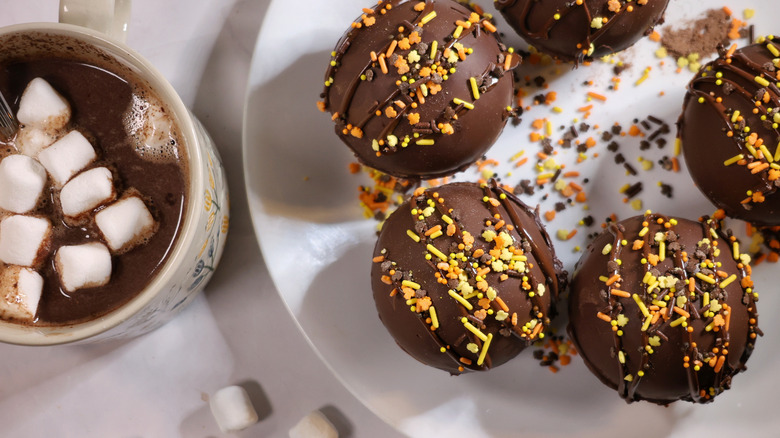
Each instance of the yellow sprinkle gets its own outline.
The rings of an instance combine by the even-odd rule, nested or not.
[[[709,277],[705,275],[700,272],[698,272],[694,275],[701,280],[710,284],[714,284],[716,283],[715,279]]]
[[[681,154],[681,150],[682,144],[680,137],[675,140],[674,150],[674,154],[675,156],[679,156]]]
[[[433,59],[434,59],[438,48],[438,42],[439,41],[435,40],[431,43],[431,47],[430,58]]]
[[[639,296],[638,294],[633,294],[632,297],[639,307],[644,316],[646,317],[650,316],[650,314],[647,308],[642,300]]]
[[[710,300],[710,296],[709,292],[705,292],[703,295],[702,302],[702,307],[706,307],[709,304]]]
[[[739,154],[735,156],[725,161],[724,160],[724,165],[727,166],[729,166],[745,158],[743,154]]]
[[[769,163],[772,163],[774,160],[773,155],[771,154],[766,146],[762,144],[759,148]]]
[[[426,249],[427,247],[428,251],[435,255],[443,261],[448,261],[448,259],[446,255],[432,245],[431,244],[427,244]]]
[[[475,77],[471,77],[469,80],[471,87],[471,89],[474,99],[477,100],[480,98],[480,95],[476,79]]]
[[[647,227],[643,227],[638,234],[639,237],[643,237],[649,232],[649,228]]]
[[[476,365],[480,366],[483,364],[493,337],[492,333],[489,333],[481,351]]]
[[[416,290],[419,290],[421,286],[418,283],[407,280],[403,280],[402,282],[402,286],[409,287]]]
[[[738,121],[740,114],[741,114],[739,110],[735,110],[732,115],[731,120],[732,123],[736,123]]]
[[[484,333],[470,323],[468,322],[464,322],[464,327],[473,333],[481,340],[484,342],[486,342],[488,338]]]
[[[440,230],[431,234],[430,237],[431,239],[435,239],[443,235],[443,232]]]
[[[731,276],[721,282],[719,286],[721,287],[719,288],[724,288],[737,279],[737,278],[736,274],[732,274]]]
[[[552,122],[548,120],[546,123],[546,133],[548,137],[552,136],[553,134],[553,129]]]
[[[465,299],[456,292],[453,290],[449,290],[448,293],[449,295],[470,311],[473,310],[473,306]]]
[[[751,145],[747,143],[745,143],[745,145],[749,152],[756,158],[758,158],[758,154],[755,148]]]
[[[426,146],[434,145],[435,143],[436,142],[432,139],[419,139],[421,140],[417,140],[416,143],[417,145]]]
[[[461,34],[462,34],[463,28],[462,26],[457,26],[457,27],[454,33],[453,34],[453,38],[456,39],[460,38]]]
[[[663,261],[665,260],[665,256],[666,248],[665,241],[660,241],[659,244],[659,261]]]
[[[643,332],[647,330],[648,329],[652,319],[652,315],[648,315],[645,319],[645,320],[641,329]]]
[[[743,16],[746,20],[749,19],[753,18],[755,11],[756,10],[748,8],[743,11]],[[774,55],[776,56],[780,56],[780,53],[778,53]],[[775,53],[777,52],[772,52]]]
[[[446,215],[442,215],[442,220],[448,224],[452,224],[453,222],[453,221],[450,217]]]
[[[412,231],[411,230],[407,230],[407,234],[410,238],[416,242],[420,242],[420,237]]]
[[[764,87],[768,87],[770,84],[767,80],[760,76],[756,76],[754,79],[756,83],[757,83],[763,86]]]
[[[434,306],[430,306],[428,310],[431,318],[432,323],[432,327],[435,329],[439,329],[439,323],[436,311]]]
[[[618,355],[619,361],[621,364],[625,364],[625,355],[623,351],[622,350],[618,352]]]
[[[685,322],[687,318],[684,316],[683,316],[675,320],[670,323],[670,327],[676,327]]]
[[[437,15],[436,11],[433,11],[431,12],[421,19],[421,24],[424,25],[426,24],[435,18]]]
[[[650,68],[646,68],[644,71],[642,76],[637,80],[635,84],[636,86],[640,85],[646,80],[649,78]]]
[[[735,241],[734,243],[733,241],[732,248],[733,256],[734,260],[738,260],[740,259],[739,246],[739,242]]]
[[[455,98],[454,97],[453,102],[457,105],[462,105],[469,110],[474,109],[474,106],[472,104],[462,100],[463,99]]]
[[[771,43],[769,43],[768,42],[767,47],[774,57],[780,57],[780,51]]]

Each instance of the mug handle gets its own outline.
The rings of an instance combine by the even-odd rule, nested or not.
[[[131,0],[60,0],[59,17],[59,22],[87,27],[103,33],[121,42],[125,42],[130,16]]]

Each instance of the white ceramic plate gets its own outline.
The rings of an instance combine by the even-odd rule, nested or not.
[[[289,310],[320,355],[342,382],[368,407],[401,432],[414,436],[673,436],[688,437],[698,432],[775,434],[780,423],[774,407],[776,375],[774,369],[780,354],[775,336],[780,322],[771,319],[780,302],[771,289],[773,265],[759,265],[754,275],[761,290],[760,325],[766,334],[750,361],[748,372],[735,378],[734,387],[706,406],[678,403],[666,408],[643,403],[627,404],[586,370],[579,357],[555,375],[539,365],[528,352],[491,372],[453,377],[415,362],[395,345],[376,315],[370,289],[369,273],[377,223],[364,219],[357,200],[358,186],[369,182],[365,176],[348,174],[351,153],[334,134],[331,119],[316,108],[331,50],[347,26],[370,2],[362,0],[323,1],[301,0],[294,5],[278,0],[272,2],[258,39],[251,70],[244,126],[244,155],[247,190],[255,229],[272,277]],[[555,141],[562,136],[558,126],[570,126],[578,108],[591,104],[595,107],[587,123],[602,126],[579,138],[600,138],[601,132],[619,121],[626,130],[635,118],[658,117],[674,127],[690,72],[676,73],[675,61],[667,57],[664,67],[654,55],[659,44],[644,40],[616,58],[633,65],[622,74],[618,91],[608,91],[614,66],[601,62],[574,70],[561,64],[558,75],[547,70],[550,90],[526,88],[531,96],[554,89],[564,113],[554,113],[551,106],[540,106],[525,114],[521,126],[508,126],[488,156],[505,164],[494,169],[505,183],[514,185],[522,178],[536,178],[532,162],[515,169],[509,159],[523,149],[532,160],[541,147],[528,141],[531,121],[546,117],[553,122]],[[570,271],[580,254],[573,248],[587,246],[587,237],[610,212],[622,218],[637,214],[618,192],[624,184],[644,181],[643,208],[693,219],[714,209],[693,186],[684,169],[675,174],[656,167],[631,178],[601,140],[583,163],[575,165],[576,151],[557,148],[557,160],[582,173],[575,183],[587,178],[588,212],[580,203],[568,208],[547,225],[550,233],[577,228],[579,233],[570,241],[557,241],[557,252]],[[756,34],[778,32],[772,21],[772,0],[725,1],[740,19],[744,8],[754,7]],[[639,170],[639,156],[655,162],[673,152],[674,132],[665,148],[639,149],[640,137],[619,137],[620,151]],[[722,3],[673,0],[666,15],[667,24],[678,24]],[[524,200],[546,211],[563,198],[549,187]],[[522,48],[520,38],[499,20],[507,43]],[[665,198],[656,184],[660,181],[674,185],[674,198]],[[586,214],[593,214],[597,225],[589,229],[575,224]],[[588,90],[609,96],[606,102],[586,100]],[[472,170],[455,177],[455,181],[476,180],[480,174]],[[645,83],[634,85],[647,66],[653,67]],[[493,10],[490,1],[480,1],[487,11]],[[534,78],[537,70],[520,71]],[[584,81],[594,81],[593,87],[582,87]]]

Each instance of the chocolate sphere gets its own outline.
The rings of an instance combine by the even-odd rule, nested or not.
[[[337,134],[353,151],[362,164],[401,178],[430,178],[446,176],[466,168],[482,156],[497,139],[512,111],[513,74],[506,72],[521,63],[520,55],[509,52],[500,42],[494,25],[466,5],[450,0],[421,1],[394,0],[381,2],[364,13],[338,42],[325,76],[325,89],[319,107],[333,115]]]
[[[654,214],[631,218],[610,226],[592,242],[578,263],[572,281],[569,300],[570,322],[569,333],[588,367],[603,383],[615,389],[627,401],[645,400],[660,404],[667,404],[679,400],[706,403],[731,386],[733,376],[744,369],[758,332],[755,294],[750,276],[749,256],[733,253],[740,248],[731,234],[720,229],[717,221],[707,219],[697,222]]]
[[[466,371],[483,371],[503,364],[533,342],[543,337],[550,322],[553,305],[566,281],[566,275],[556,257],[549,237],[540,223],[538,215],[514,196],[494,184],[482,186],[470,183],[456,183],[426,190],[418,189],[409,200],[397,209],[385,222],[375,248],[371,274],[374,297],[380,318],[400,347],[422,363],[456,374]]]
[[[689,84],[678,126],[685,161],[693,180],[706,197],[730,216],[761,225],[780,226],[780,195],[776,192],[780,181],[778,145],[780,141],[780,91],[777,85],[777,69],[772,61],[780,56],[780,44],[773,41],[765,41],[734,51],[721,50],[721,56],[704,67]]]
[[[662,23],[663,14],[668,4],[668,0],[543,0],[495,0],[495,5],[512,27],[531,45],[540,51],[562,60],[578,62],[611,54],[628,48],[644,35],[648,35],[655,25]]]

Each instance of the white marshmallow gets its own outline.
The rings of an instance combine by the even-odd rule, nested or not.
[[[0,223],[0,261],[8,264],[26,267],[33,267],[40,262],[39,257],[50,243],[51,233],[51,224],[47,219],[29,216],[14,215],[4,218]]]
[[[15,145],[19,152],[30,157],[36,157],[39,153],[41,151],[55,142],[56,137],[51,133],[36,127],[22,127],[19,131],[15,140]]]
[[[69,133],[47,148],[41,151],[37,157],[40,162],[46,169],[49,173],[54,181],[63,186],[74,175],[83,169],[97,158],[94,149],[88,140],[78,131],[73,130]]]
[[[60,279],[60,283],[66,291],[73,292],[79,289],[106,285],[110,280],[112,269],[112,264],[110,252],[102,243],[95,242],[74,246],[63,246],[58,249],[55,256],[55,267]]]
[[[99,167],[84,172],[75,177],[66,184],[62,189],[60,193],[60,198],[62,210],[64,215],[70,218],[78,216],[114,199],[116,195],[113,184],[112,174],[110,170],[104,167]]]
[[[9,317],[20,320],[32,320],[35,316],[37,312],[37,308],[42,294],[43,284],[43,278],[34,270],[17,266],[12,266],[0,271],[0,317],[5,319]]]
[[[114,252],[127,251],[139,244],[156,232],[157,225],[142,199],[136,196],[130,196],[119,200],[100,211],[95,216],[97,225],[109,246]]]
[[[69,103],[46,81],[41,78],[35,78],[28,84],[21,97],[17,118],[23,125],[47,129],[58,129],[63,127],[70,119],[71,112]]]
[[[210,405],[211,411],[219,427],[222,432],[235,432],[245,429],[258,421],[258,415],[245,389],[240,386],[229,386],[219,390],[210,397]]]
[[[47,180],[45,169],[35,160],[24,155],[15,154],[8,156],[0,162],[0,208],[15,213],[25,213],[33,209],[37,204]]]
[[[338,438],[338,432],[331,422],[318,410],[312,412],[298,422],[289,432],[289,438]]]

